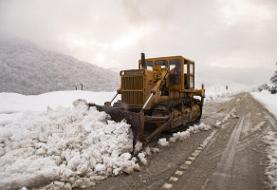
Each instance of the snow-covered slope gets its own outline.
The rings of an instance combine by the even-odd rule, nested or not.
[[[266,169],[266,174],[268,178],[270,183],[270,187],[272,190],[276,190],[277,188],[277,149],[277,132],[275,131],[270,131],[265,135],[264,140],[264,142],[268,145],[266,151],[268,155],[267,154],[268,161]]]
[[[0,39],[0,92],[14,92],[24,94],[39,94],[51,91],[64,90],[73,90],[76,83],[83,83],[86,90],[101,91],[111,91],[117,89],[119,84],[119,78],[118,74],[107,69],[104,69],[88,63],[80,61],[74,58],[69,56],[48,51],[40,48],[33,44],[17,40],[6,40]]]
[[[116,92],[101,92],[79,91],[56,91],[38,95],[25,95],[14,93],[0,93],[0,114],[4,114],[4,113],[8,114],[13,113],[27,111],[46,111],[49,106],[54,109],[60,106],[65,107],[72,107],[72,102],[78,99],[84,99],[88,102],[95,103],[101,105],[103,105],[105,101],[110,101]]]
[[[266,90],[265,90],[261,92],[252,92],[251,94],[260,102],[272,113],[274,114],[277,119],[277,94],[270,94],[270,92]]]

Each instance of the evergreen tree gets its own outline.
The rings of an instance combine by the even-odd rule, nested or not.
[[[277,70],[276,70],[270,79],[270,80],[275,88],[277,88]],[[276,64],[277,66],[277,61]]]
[[[277,70],[276,70],[273,75],[270,79],[272,83],[276,88],[277,86]]]
[[[270,80],[272,84],[272,89],[271,87],[270,91],[272,94],[276,94],[277,92],[277,69],[273,74],[271,78],[270,79]],[[277,63],[276,64],[277,66]]]

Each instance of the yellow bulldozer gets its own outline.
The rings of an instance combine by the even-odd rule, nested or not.
[[[195,63],[192,61],[181,56],[175,56],[152,58],[145,58],[145,54],[141,53],[141,58],[138,62],[138,69],[126,70],[120,71],[121,81],[121,86],[111,101],[106,103],[102,106],[91,103],[90,106],[95,106],[100,111],[104,111],[111,116],[111,119],[118,121],[125,119],[131,126],[134,138],[133,145],[135,145],[139,141],[145,143],[147,143],[163,131],[167,131],[178,130],[184,127],[198,122],[201,117],[205,94],[205,90],[203,84],[201,89],[195,89]],[[121,94],[121,99],[112,105],[118,94]]]

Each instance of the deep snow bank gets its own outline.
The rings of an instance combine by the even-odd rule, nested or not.
[[[130,153],[132,150],[132,134],[129,125],[124,122],[116,123],[107,119],[109,116],[102,112],[98,112],[95,108],[88,109],[87,105],[82,101],[74,101],[74,108],[58,108],[54,110],[50,109],[46,112],[23,112],[13,119],[0,121],[0,189],[15,189],[24,186],[32,186],[38,183],[48,183],[54,180],[58,180],[60,185],[76,187],[80,188],[92,185],[97,180],[109,175],[116,175],[123,171],[129,172],[138,167],[136,158],[132,158]]]
[[[275,115],[276,118],[277,116],[277,94],[271,94],[267,91],[263,90],[265,91],[259,92],[253,92],[251,93],[255,99],[256,99],[260,102],[271,112]]]

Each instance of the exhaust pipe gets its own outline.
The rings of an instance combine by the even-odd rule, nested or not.
[[[145,54],[143,53],[141,53],[141,64],[143,69],[146,69],[146,67]]]

